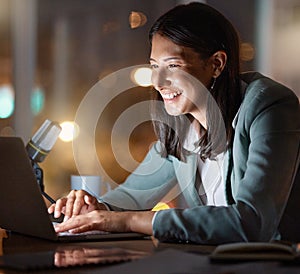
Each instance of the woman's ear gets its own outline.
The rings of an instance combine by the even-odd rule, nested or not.
[[[221,51],[221,50],[216,52],[210,57],[212,58],[213,70],[213,77],[215,78],[219,77],[223,70],[227,62],[227,55],[225,51]]]

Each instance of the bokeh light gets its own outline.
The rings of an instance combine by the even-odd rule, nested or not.
[[[138,85],[144,87],[151,86],[152,84],[151,79],[152,71],[151,69],[146,67],[141,67],[143,68],[139,68],[133,71],[132,78],[133,81]]]
[[[129,23],[131,28],[134,29],[140,27],[141,27],[146,24],[147,20],[147,18],[145,14],[141,12],[132,11],[129,16]]]
[[[7,137],[11,136],[15,136],[15,130],[11,127],[9,126],[4,127],[2,130],[1,128],[0,135],[1,136],[9,136]]]
[[[44,106],[45,96],[44,97],[44,92],[40,87],[36,87],[33,91],[31,97],[31,109],[33,114],[35,115],[39,114],[42,110]]]
[[[252,44],[250,43],[242,43],[241,46],[240,53],[242,62],[243,61],[250,61],[254,59],[255,54],[255,50]]]
[[[59,136],[60,139],[65,142],[70,142],[76,138],[78,136],[79,132],[79,128],[77,124],[75,122],[71,121],[64,121],[66,122],[62,122],[60,125],[62,128],[62,130]]]
[[[14,104],[15,106],[14,97],[14,93],[13,89],[11,85],[3,85],[1,86],[0,87],[0,118],[2,118],[2,119],[10,117],[14,111]]]

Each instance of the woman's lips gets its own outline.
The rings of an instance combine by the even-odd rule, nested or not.
[[[171,92],[165,93],[161,93],[162,98],[165,100],[172,100],[182,94],[182,92],[178,91],[176,92]]]

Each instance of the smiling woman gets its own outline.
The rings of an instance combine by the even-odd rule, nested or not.
[[[154,143],[144,160],[130,176],[118,187],[98,199],[83,191],[72,191],[49,208],[49,213],[54,212],[57,218],[63,211],[67,220],[56,227],[57,232],[68,230],[78,232],[97,229],[108,231],[134,231],[152,235],[161,241],[192,242],[202,244],[218,244],[232,242],[240,242],[281,240],[300,241],[299,233],[292,233],[300,229],[298,213],[300,209],[298,198],[300,194],[299,180],[294,180],[299,165],[300,121],[299,99],[290,89],[256,72],[240,73],[239,64],[239,41],[237,33],[232,25],[220,12],[205,4],[197,2],[175,7],[160,17],[150,29],[152,80],[155,89],[151,113],[154,126],[158,141]],[[185,208],[171,208],[155,212],[151,210],[156,204],[164,199],[170,192],[175,196],[181,194],[185,200]]]
[[[201,123],[204,128],[207,128],[206,121],[206,115],[207,95],[206,88],[211,88],[222,71],[226,63],[226,53],[222,51],[217,52],[207,60],[202,60],[199,54],[190,48],[177,45],[169,39],[158,33],[153,36],[152,41],[152,47],[150,61],[153,70],[152,77],[152,82],[155,88],[160,94],[164,101],[166,110],[171,115],[190,114]],[[197,78],[195,80],[187,79],[193,77]],[[204,90],[201,92],[198,90]]]

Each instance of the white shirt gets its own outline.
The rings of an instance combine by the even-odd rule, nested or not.
[[[223,173],[224,153],[217,155],[216,160],[205,159],[207,160],[203,161],[198,156],[198,162],[197,175],[200,176],[200,182],[196,182],[196,186],[198,187],[198,192],[203,204],[207,205],[222,206],[227,206],[225,194],[225,183],[223,179]],[[196,129],[193,124],[190,127],[188,134],[188,138],[184,141],[183,147],[190,152],[199,154],[199,147],[196,147],[195,144],[199,138],[199,134],[197,129]],[[199,180],[199,176],[198,178],[195,180]]]
[[[227,206],[226,198],[225,193],[225,182],[223,176],[224,153],[217,155],[216,160],[211,160],[207,159],[204,163],[199,156],[198,166],[197,170],[202,182],[198,190],[200,198],[201,198],[205,192],[206,198],[205,205],[223,206]],[[184,141],[183,147],[190,152],[199,153],[199,147],[195,147],[195,143],[199,138],[199,131],[195,129],[194,125],[191,125],[189,131],[188,138]],[[235,128],[240,110],[240,107],[232,122],[233,129]],[[157,213],[156,211],[152,219],[152,227]],[[244,82],[242,82],[242,88],[245,89],[246,87]]]
[[[225,189],[223,177],[223,172],[224,154],[222,153],[217,156],[216,160],[206,159],[204,163],[200,158],[198,164],[198,170],[201,180],[202,184],[203,185],[199,187],[198,191],[200,198],[204,194],[206,195],[206,199],[205,204],[207,205],[222,206],[227,206],[225,194]]]

